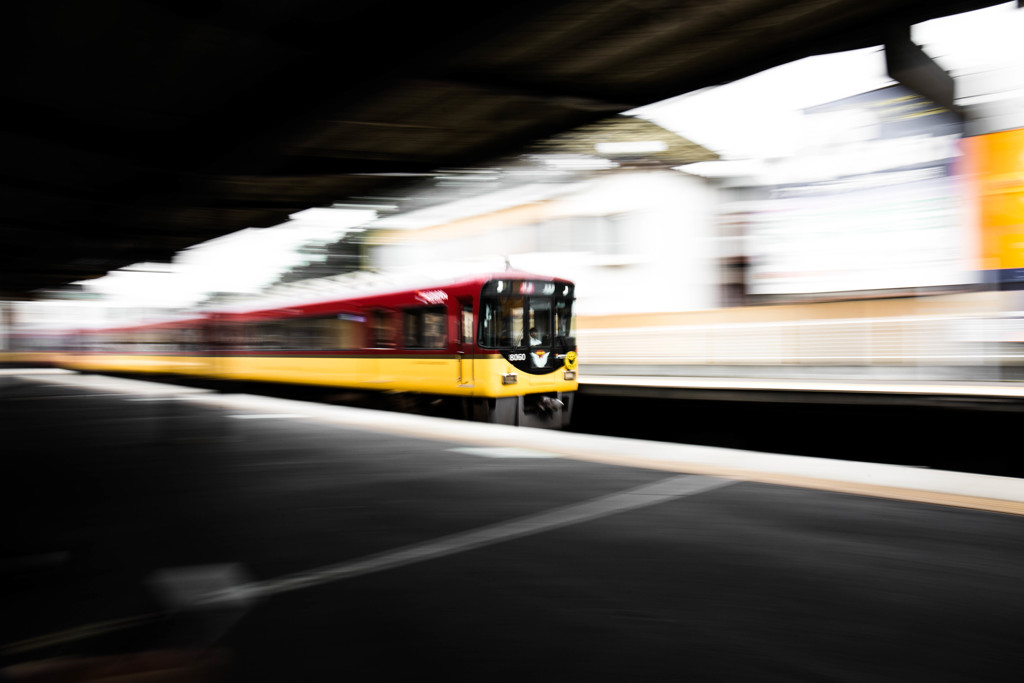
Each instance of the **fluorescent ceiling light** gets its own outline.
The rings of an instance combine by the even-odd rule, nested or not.
[[[290,219],[311,225],[335,227],[341,229],[359,226],[376,218],[376,208],[386,208],[381,205],[377,205],[354,208],[354,204],[346,207],[328,208],[309,208],[289,215]],[[392,209],[397,207],[388,206]]]
[[[608,159],[598,157],[572,154],[553,155],[538,155],[533,157],[548,167],[564,171],[574,171],[597,170],[615,168],[619,165]]]
[[[667,143],[663,141],[632,141],[628,142],[611,142],[595,143],[595,149],[602,154],[614,155],[631,154],[654,153],[667,151],[668,147]]]

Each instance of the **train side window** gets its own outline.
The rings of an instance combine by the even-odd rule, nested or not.
[[[352,350],[362,348],[362,342],[366,320],[365,316],[347,313],[338,313],[334,318],[325,320],[325,349]]]
[[[284,336],[285,331],[281,322],[275,321],[260,322],[256,326],[256,331],[255,348],[267,350],[280,350],[284,348],[285,341]]]
[[[447,345],[446,323],[447,317],[447,310],[443,306],[408,309],[404,312],[404,347],[409,348],[434,349],[444,349]]]
[[[293,318],[282,321],[281,325],[284,331],[284,340],[285,348],[293,350],[317,350],[323,348],[324,342],[321,325],[321,320],[310,318]]]
[[[421,341],[422,335],[422,319],[417,310],[408,310],[404,312],[404,336],[403,345],[407,348],[420,348],[422,345]]]
[[[377,310],[370,313],[370,344],[371,348],[391,348],[395,346],[395,325],[392,316],[389,311]]]
[[[306,350],[331,350],[340,348],[340,338],[335,326],[339,321],[334,318],[319,317],[315,318],[300,318],[289,321],[293,328],[292,336],[293,344],[292,348]]]
[[[260,350],[264,348],[265,344],[261,335],[260,324],[256,322],[250,322],[245,324],[245,348],[248,350]]]
[[[191,327],[181,329],[181,343],[180,350],[190,352],[198,352],[202,347],[199,331],[198,329]]]
[[[255,338],[254,325],[249,322],[240,321],[235,323],[233,338],[234,342],[234,349],[244,351],[255,349]]]
[[[460,343],[465,344],[472,344],[473,340],[473,311],[471,303],[463,303],[461,311]]]
[[[277,348],[290,350],[299,349],[303,349],[307,347],[305,321],[300,319],[285,319],[278,322],[278,344]]]
[[[249,347],[247,338],[248,328],[247,324],[242,322],[226,321],[217,323],[216,331],[221,345],[228,349],[239,350],[243,350]]]

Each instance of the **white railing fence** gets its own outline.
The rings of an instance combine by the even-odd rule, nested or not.
[[[630,365],[637,366],[955,366],[962,367],[1024,364],[1024,314],[996,314],[980,316],[953,315],[741,323],[704,324],[625,328],[582,329],[577,333],[581,362],[588,366]]]

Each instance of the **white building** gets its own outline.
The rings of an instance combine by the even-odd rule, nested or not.
[[[635,119],[621,118],[550,144],[547,154],[537,155],[534,181],[379,220],[372,224],[367,265],[386,271],[418,271],[429,277],[481,270],[503,270],[506,260],[518,269],[570,278],[579,284],[579,315],[700,310],[721,306],[716,217],[716,189],[708,180],[670,169],[686,160],[714,158],[711,153],[654,125]],[[574,159],[578,167],[571,172],[551,168]]]

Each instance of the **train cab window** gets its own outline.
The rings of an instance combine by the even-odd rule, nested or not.
[[[437,307],[428,307],[405,310],[403,315],[404,331],[403,339],[405,348],[436,349],[444,349],[447,345],[447,337],[445,328],[447,319],[446,310],[442,305]]]
[[[515,296],[491,300],[487,300],[482,303],[479,341],[480,345],[492,348],[506,348],[514,345],[519,347],[523,342],[525,301],[523,297]]]
[[[547,345],[551,343],[552,317],[551,300],[547,298],[532,297],[528,308],[530,329],[535,329],[537,333],[537,339],[529,341],[531,345],[540,344]]]
[[[567,344],[571,346],[575,344],[576,330],[576,319],[572,309],[571,302],[566,300],[557,300],[555,304],[554,317],[556,338],[564,340]]]
[[[575,345],[575,335],[573,311],[574,289],[573,284],[539,281],[512,281],[495,280],[485,284],[482,290],[479,313],[477,342],[481,347],[503,349],[523,349],[529,346],[541,346],[545,352],[563,353]],[[536,330],[536,337],[531,337],[530,332]]]
[[[391,348],[395,346],[395,326],[393,317],[389,311],[377,310],[370,313],[370,348]]]

